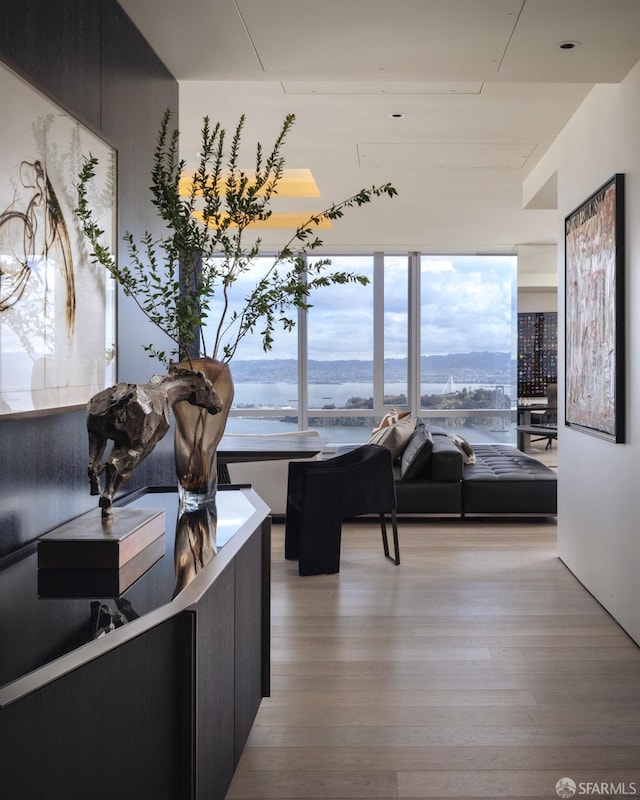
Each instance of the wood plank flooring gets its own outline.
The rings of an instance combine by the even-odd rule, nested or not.
[[[564,776],[579,782],[611,783],[640,795],[640,650],[556,557],[556,522],[442,521],[400,522],[401,565],[397,567],[383,557],[378,526],[368,521],[344,525],[341,570],[339,575],[299,578],[296,565],[283,559],[283,526],[273,526],[273,576],[272,697],[264,700],[227,798],[340,799],[353,798],[557,798],[556,782]]]

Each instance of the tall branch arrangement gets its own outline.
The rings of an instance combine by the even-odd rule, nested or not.
[[[291,330],[296,324],[292,309],[309,309],[309,297],[316,288],[333,284],[368,283],[367,277],[350,272],[327,270],[331,259],[320,258],[307,262],[306,255],[323,246],[315,231],[324,220],[339,220],[347,209],[368,204],[376,197],[396,195],[396,190],[390,183],[365,189],[309,217],[274,256],[271,268],[257,281],[245,300],[241,311],[233,311],[229,304],[229,289],[261,253],[262,241],[246,233],[251,224],[264,221],[271,216],[270,202],[275,195],[284,170],[283,145],[296,117],[292,114],[286,116],[276,139],[268,154],[258,142],[255,154],[255,172],[250,175],[240,167],[240,148],[245,119],[242,115],[230,140],[219,123],[213,126],[207,116],[203,120],[199,163],[187,194],[181,194],[180,185],[187,163],[179,157],[179,131],[171,128],[172,111],[164,112],[154,153],[151,188],[152,202],[167,228],[163,236],[154,238],[148,231],[137,242],[129,231],[123,236],[126,244],[126,265],[119,264],[114,254],[101,243],[103,234],[88,201],[88,188],[95,175],[98,159],[86,156],[78,178],[76,212],[91,249],[92,262],[102,264],[148,318],[173,342],[173,348],[167,353],[150,344],[144,348],[166,365],[171,359],[188,357],[190,350],[229,362],[246,333],[254,332],[259,323],[264,351],[271,349],[275,327]],[[221,302],[222,312],[212,326],[210,318],[213,297]],[[204,330],[213,331],[212,341],[207,341]]]

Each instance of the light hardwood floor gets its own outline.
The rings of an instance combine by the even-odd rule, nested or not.
[[[341,570],[339,575],[299,578],[296,565],[283,559],[283,525],[274,525],[272,593],[272,696],[264,700],[227,798],[327,798],[557,798],[556,782],[565,776],[579,782],[635,783],[640,796],[640,650],[556,557],[556,522],[448,521],[400,522],[401,565],[396,567],[382,556],[379,528],[369,521],[344,525]]]

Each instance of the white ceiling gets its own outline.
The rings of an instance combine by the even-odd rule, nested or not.
[[[287,167],[311,167],[321,192],[321,207],[342,200],[364,186],[392,182],[400,195],[351,212],[322,237],[328,248],[338,252],[363,249],[495,252],[512,252],[518,245],[555,242],[558,212],[547,208],[523,209],[522,182],[596,82],[620,82],[640,58],[640,0],[296,0],[118,0],[180,84],[180,122],[182,154],[191,163],[198,149],[201,120],[205,114],[232,130],[243,112],[246,116],[247,167],[251,166],[254,141],[271,144],[286,113],[297,115],[285,149]],[[296,201],[296,209],[320,210],[317,200]],[[265,232],[266,243],[283,244],[286,234]],[[575,49],[561,49],[560,43],[577,42]]]

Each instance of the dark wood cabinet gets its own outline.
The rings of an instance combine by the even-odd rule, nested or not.
[[[4,800],[87,800],[194,799],[224,798],[262,698],[269,694],[270,585],[270,522],[268,508],[251,489],[229,489],[218,493],[218,532],[225,541],[212,560],[173,600],[173,531],[178,507],[175,493],[145,493],[136,503],[165,508],[167,525],[167,551],[162,559],[124,594],[141,616],[100,638],[78,646],[64,619],[74,620],[79,608],[88,608],[88,599],[14,598],[13,604],[3,603],[0,619],[24,608],[24,625],[35,627],[33,614],[58,612],[62,615],[59,634],[74,644],[64,653],[0,687],[0,746]],[[0,572],[0,587],[34,592],[35,552]],[[12,646],[19,664],[21,641],[2,638],[3,661]],[[38,660],[44,658],[36,648],[27,648]],[[25,641],[35,631],[22,628]]]

